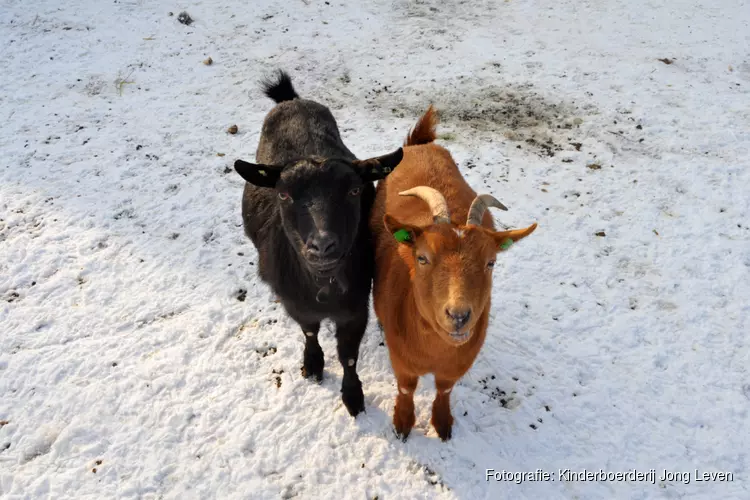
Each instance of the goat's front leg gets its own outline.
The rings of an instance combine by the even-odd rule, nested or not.
[[[450,407],[450,394],[456,381],[444,379],[435,376],[436,396],[433,402],[431,422],[442,441],[446,441],[450,439],[452,435],[452,426],[454,421]]]
[[[308,378],[312,377],[318,382],[322,381],[324,365],[324,355],[318,340],[318,335],[320,327],[320,323],[300,324],[305,338],[305,344],[302,371],[303,377]]]
[[[413,397],[418,384],[418,377],[408,374],[396,372],[397,385],[398,391],[394,410],[393,421],[394,429],[396,434],[402,441],[406,441],[416,421]]]
[[[350,414],[354,417],[365,409],[363,392],[361,382],[356,371],[360,344],[365,332],[367,324],[367,310],[347,322],[337,322],[336,331],[338,357],[344,372],[341,389],[343,402]]]

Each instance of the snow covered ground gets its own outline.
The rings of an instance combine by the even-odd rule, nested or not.
[[[580,498],[750,498],[750,351],[744,335],[750,330],[750,9],[743,0],[597,0],[374,0],[197,2],[3,0],[0,15],[0,493],[6,498]],[[327,373],[321,386],[301,378],[302,335],[256,277],[256,251],[242,233],[239,209],[243,180],[230,169],[235,158],[253,159],[262,120],[273,104],[258,91],[257,81],[278,67],[289,71],[300,94],[331,106],[348,146],[361,158],[393,150],[431,101],[441,112],[441,144],[449,148],[474,188],[497,195],[511,210],[496,214],[504,225],[540,224],[536,232],[498,260],[489,338],[473,368],[453,392],[454,440],[442,444],[428,423],[433,381],[424,379],[416,396],[418,425],[405,445],[392,436],[390,420],[396,391],[381,333],[373,320],[361,348],[360,369],[368,412],[353,420],[339,401],[340,376],[333,335],[321,335]],[[657,481],[565,481],[558,469],[618,472],[656,470]],[[486,481],[485,469],[550,472],[554,482]],[[694,470],[733,473],[733,481],[696,481]],[[689,481],[657,479],[664,470],[690,473]],[[195,19],[189,27],[176,21],[183,9]]]

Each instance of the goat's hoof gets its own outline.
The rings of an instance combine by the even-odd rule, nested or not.
[[[322,365],[309,368],[306,363],[301,369],[302,376],[305,378],[312,379],[319,383],[322,381],[323,375],[323,367]]]
[[[433,419],[432,424],[441,440],[446,441],[450,440],[452,436],[452,431],[453,419],[452,417],[446,421],[442,422],[437,422]]]
[[[365,408],[364,400],[364,396],[360,383],[357,386],[342,388],[342,400],[349,413],[352,417],[356,417],[360,412],[364,412]]]
[[[301,369],[302,376],[305,378],[311,378],[318,382],[321,382],[323,377],[324,359],[322,352],[317,355],[314,354],[305,356],[303,361],[303,365]]]
[[[398,439],[405,443],[407,440],[411,430],[412,429],[408,429],[404,431],[400,431],[395,427],[392,428],[394,434],[396,437]]]
[[[437,433],[441,440],[445,442],[446,441],[450,440],[452,436],[452,426],[450,426],[446,428],[438,429],[436,428]]]
[[[397,436],[404,442],[406,441],[415,423],[416,419],[414,413],[410,415],[401,416],[399,413],[395,413],[393,420],[394,431]]]

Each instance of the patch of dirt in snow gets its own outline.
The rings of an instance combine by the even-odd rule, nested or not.
[[[623,152],[656,158],[661,152],[649,144],[648,132],[640,123],[643,117],[634,115],[631,108],[621,107],[603,112],[590,102],[569,100],[539,89],[529,82],[517,83],[499,81],[498,78],[459,75],[454,78],[412,82],[408,84],[375,82],[363,95],[366,109],[376,117],[385,114],[409,121],[407,127],[412,127],[430,104],[434,105],[439,117],[438,139],[449,142],[470,140],[494,144],[502,143],[511,148],[543,158],[557,158],[564,163],[583,162],[587,165],[598,165]],[[337,80],[332,80],[333,85],[324,102],[342,103],[347,93],[346,85]],[[603,114],[612,119],[602,127]]]
[[[497,378],[493,375],[491,376],[480,379],[479,382],[482,386],[482,392],[488,393],[491,400],[496,401],[504,408],[511,410],[518,407],[521,403],[520,397],[517,394],[517,390],[510,390],[508,391],[500,389],[500,387],[493,382]],[[491,384],[496,386],[494,388],[490,388]]]
[[[83,88],[83,93],[91,97],[99,95],[104,91],[107,84],[101,77],[92,75],[87,77],[87,80]]]
[[[463,100],[446,100],[440,117],[444,123],[467,128],[479,133],[501,134],[511,141],[523,142],[542,156],[554,156],[556,151],[562,151],[568,140],[559,131],[569,131],[578,127],[583,121],[576,116],[576,109],[569,105],[548,102],[532,90],[531,85],[481,88],[478,93]]]
[[[477,81],[459,76],[457,81],[433,83],[418,90],[399,88],[388,85],[378,85],[364,95],[368,107],[374,111],[381,109],[391,109],[392,114],[400,118],[421,116],[431,102],[437,109],[440,121],[441,138],[450,140],[453,135],[445,131],[471,131],[472,136],[492,142],[501,137],[516,144],[517,149],[527,149],[542,157],[551,157],[564,150],[580,149],[581,127],[584,117],[596,113],[594,106],[551,101],[535,90],[532,84],[511,84],[501,85]]]
[[[407,471],[417,475],[423,475],[426,482],[436,489],[437,491],[444,492],[452,491],[451,489],[445,485],[440,474],[427,465],[412,460],[407,466]]]

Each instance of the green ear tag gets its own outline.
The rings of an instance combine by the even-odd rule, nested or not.
[[[411,239],[410,234],[407,230],[403,229],[399,229],[399,230],[393,233],[394,236],[397,241],[402,243],[408,241]]]
[[[265,170],[258,170],[259,173],[263,176],[267,176],[267,174]]]
[[[510,238],[506,238],[505,241],[504,239],[500,245],[500,247],[501,249],[506,250],[512,246],[513,242],[514,241]]]

